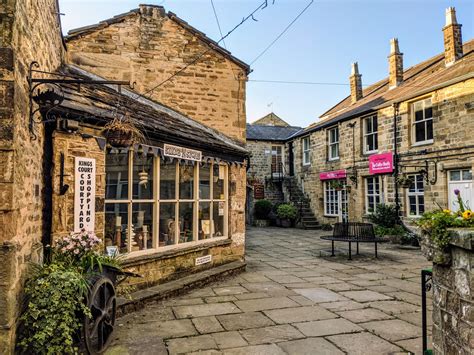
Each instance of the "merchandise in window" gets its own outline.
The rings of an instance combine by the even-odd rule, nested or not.
[[[334,160],[339,158],[339,129],[340,128],[337,127],[330,129],[328,131],[328,159],[330,160]]]
[[[123,153],[112,150],[106,157],[105,245],[116,246],[121,253],[127,253],[195,242],[210,238],[227,236],[227,210],[228,170],[227,165],[221,164],[178,163],[150,155],[137,154],[132,151]]]
[[[412,106],[413,118],[413,133],[414,143],[431,143],[433,140],[433,113],[432,108],[431,99],[426,99],[414,103]]]

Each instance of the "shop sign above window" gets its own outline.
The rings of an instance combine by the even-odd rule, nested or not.
[[[393,173],[393,155],[391,151],[386,153],[376,154],[369,156],[369,173],[372,175],[376,174]]]
[[[182,159],[201,162],[202,158],[202,152],[200,151],[186,148],[167,144],[164,144],[164,156],[181,159]]]
[[[338,179],[343,179],[347,177],[347,173],[345,169],[343,170],[339,170],[327,172],[321,172],[319,176],[321,181],[325,180]]]

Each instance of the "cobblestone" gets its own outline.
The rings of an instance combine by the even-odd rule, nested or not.
[[[374,259],[371,247],[361,246],[361,254],[350,261],[344,255],[333,257],[320,257],[320,251],[328,249],[331,245],[320,240],[318,231],[268,228],[263,229],[251,228],[247,234],[247,269],[245,273],[199,289],[172,300],[165,300],[118,319],[118,328],[108,355],[145,354],[256,354],[260,355],[297,354],[386,354],[404,352],[421,353],[421,301],[419,279],[418,272],[429,265],[417,250],[400,250],[392,245],[379,246],[379,259]]]

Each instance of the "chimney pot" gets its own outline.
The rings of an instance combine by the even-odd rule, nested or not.
[[[361,74],[359,74],[358,65],[357,61],[351,64],[351,68],[350,85],[351,95],[351,99],[352,103],[354,103],[359,100],[363,97]]]
[[[457,23],[456,15],[456,11],[454,7],[450,7],[446,9],[446,24],[443,29],[444,37],[445,65],[448,66],[453,65],[455,61],[463,57],[462,34],[461,27],[462,25]]]

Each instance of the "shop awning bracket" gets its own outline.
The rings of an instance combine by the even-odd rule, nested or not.
[[[117,85],[118,92],[121,92],[121,86],[126,85],[131,86],[129,82],[125,81],[101,80],[79,79],[62,74],[37,70],[33,68],[39,68],[39,63],[34,61],[29,64],[28,80],[29,100],[29,128],[31,137],[34,141],[37,137],[35,126],[37,124],[42,124],[55,121],[57,117],[50,117],[49,114],[54,108],[60,105],[64,100],[64,91],[60,84],[76,84],[78,93],[83,85]],[[39,73],[50,76],[49,78],[34,78],[33,73]],[[39,88],[45,84],[47,88],[43,90]],[[34,110],[34,102],[38,107]],[[38,112],[42,114],[36,117]]]

